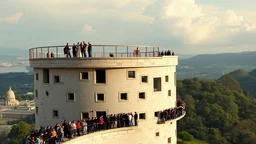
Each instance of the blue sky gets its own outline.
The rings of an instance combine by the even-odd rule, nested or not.
[[[71,43],[81,41],[89,41],[94,44],[129,44],[152,45],[157,45],[164,49],[170,49],[178,53],[187,54],[212,53],[249,51],[256,50],[256,22],[255,18],[256,14],[254,7],[256,4],[256,0],[139,0],[67,0],[9,0],[0,2],[0,48],[6,48],[10,49],[14,48],[27,49],[38,46],[51,45],[61,45],[67,42]]]

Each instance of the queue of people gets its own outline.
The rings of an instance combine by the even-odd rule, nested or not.
[[[164,122],[166,121],[177,118],[183,115],[184,113],[185,108],[185,104],[182,100],[178,99],[176,103],[176,107],[174,108],[166,109],[162,111],[161,110],[158,114],[158,119],[157,123],[160,124],[166,123]]]
[[[79,42],[76,44],[74,43],[72,47],[72,56],[75,57],[87,57],[87,53],[88,53],[88,57],[92,57],[92,46],[90,42],[88,42],[88,44],[83,41],[84,42]],[[67,59],[69,56],[71,59],[71,54],[70,52],[71,48],[70,48],[68,43],[67,43],[63,50],[65,55],[66,55]]]
[[[172,52],[169,50],[165,51],[160,51],[162,52],[159,51],[158,55],[161,56],[174,56],[174,52]]]
[[[52,126],[47,126],[46,128],[42,127],[38,130],[33,131],[23,139],[23,144],[39,144],[43,143],[54,144],[64,142],[64,137],[70,139],[74,138],[78,136],[89,134],[94,132],[99,131],[118,128],[127,127],[137,126],[138,124],[137,119],[138,121],[138,115],[135,111],[134,115],[133,113],[112,114],[105,117],[103,116],[91,118],[75,121],[67,122],[65,119],[62,125],[58,124],[57,123],[54,127]]]

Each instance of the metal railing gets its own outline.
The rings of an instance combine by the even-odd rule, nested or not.
[[[158,46],[149,46],[131,45],[92,45],[92,57],[110,57],[110,53],[111,54],[115,57],[158,57],[160,50],[159,52],[160,47]],[[66,58],[66,54],[64,54],[64,49],[65,45],[62,45],[58,46],[49,46],[37,47],[29,49],[29,59],[35,59],[54,58]],[[73,57],[73,53],[72,46],[74,45],[69,45],[71,57]],[[88,58],[88,51],[86,51],[87,56]],[[87,57],[82,57],[85,58]]]

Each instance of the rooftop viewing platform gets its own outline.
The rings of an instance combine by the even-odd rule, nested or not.
[[[94,58],[98,58],[115,57],[119,58],[120,57],[158,57],[160,53],[160,47],[158,46],[151,46],[131,45],[91,45],[91,57]],[[65,55],[65,49],[66,45],[61,45],[57,46],[47,46],[31,48],[29,51],[29,59],[36,59],[55,58],[67,58],[67,52]],[[89,51],[90,51],[88,47],[83,48],[83,46],[79,47],[75,45],[77,47],[73,48],[74,45],[68,45],[69,47],[69,52],[71,57],[78,58],[89,58]],[[85,51],[86,55],[86,56],[83,55],[83,51]]]
[[[31,48],[29,51],[30,66],[34,68],[101,68],[134,67],[156,67],[166,65],[178,65],[178,57],[174,56],[174,52],[169,51],[161,52],[159,46],[151,46],[129,45],[94,45],[83,47],[83,45],[61,45],[59,46],[48,46]]]

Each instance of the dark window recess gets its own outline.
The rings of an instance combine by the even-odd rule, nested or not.
[[[148,83],[148,76],[142,76],[141,78],[141,82],[146,83]]]
[[[168,143],[171,143],[171,137],[168,138]]]
[[[38,90],[35,91],[35,96],[38,97]]]
[[[128,71],[128,78],[135,78],[135,71]]]
[[[81,79],[84,80],[88,80],[88,72],[82,72],[81,75]]]
[[[140,100],[141,99],[145,99],[145,92],[140,92],[139,95]]]
[[[36,80],[39,80],[39,76],[37,72],[36,75]]]
[[[58,117],[59,116],[58,111],[59,110],[53,110],[53,117]]]
[[[49,69],[43,69],[43,82],[45,83],[49,83],[50,79],[49,78]]]
[[[49,92],[47,91],[45,92],[46,96],[49,96]]]
[[[54,82],[56,83],[60,83],[60,76],[54,76]]]
[[[105,85],[106,81],[106,71],[104,70],[96,70],[96,83],[104,83]]]
[[[89,117],[89,113],[87,112],[83,112],[82,115],[82,119],[88,119]]]
[[[97,101],[104,101],[104,94],[97,94]]]
[[[169,76],[165,76],[165,82],[169,82]]]
[[[168,90],[168,96],[171,96],[171,90]]]
[[[146,119],[146,114],[144,113],[140,113],[139,115],[139,119]]]
[[[156,132],[156,133],[157,138],[160,134],[159,132]]]
[[[128,98],[127,93],[122,93],[120,94],[121,100],[128,100]]]
[[[70,101],[74,101],[75,99],[75,94],[73,93],[68,93],[68,100]]]
[[[36,114],[38,114],[38,107],[36,107]]]
[[[154,91],[161,91],[161,78],[154,78],[153,82],[154,81],[153,87],[154,85]]]

